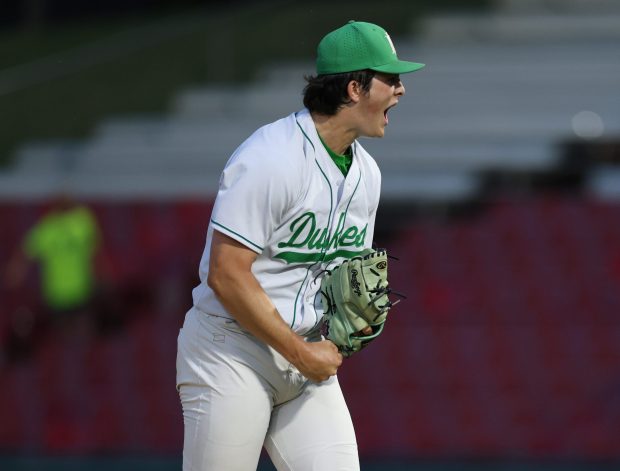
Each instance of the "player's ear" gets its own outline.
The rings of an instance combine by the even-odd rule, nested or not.
[[[360,83],[354,80],[350,80],[347,86],[347,92],[351,103],[355,103],[359,102],[360,98],[363,93],[362,87]]]

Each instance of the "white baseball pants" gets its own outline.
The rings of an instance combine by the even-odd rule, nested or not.
[[[184,430],[183,471],[245,471],[256,470],[263,445],[278,471],[358,471],[359,464],[356,440],[350,415],[336,377],[319,384],[310,382],[278,353],[245,331],[234,321],[221,317],[209,315],[192,308],[187,314],[178,338],[177,371],[177,385],[183,410]]]

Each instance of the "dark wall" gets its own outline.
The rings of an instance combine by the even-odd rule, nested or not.
[[[146,12],[153,9],[176,8],[211,5],[215,6],[234,3],[242,3],[242,0],[227,1],[223,0],[177,0],[173,2],[162,0],[91,0],[87,1],[77,0],[3,0],[0,4],[0,27],[34,27],[46,24],[60,23],[67,20],[99,18],[103,16],[111,17]]]

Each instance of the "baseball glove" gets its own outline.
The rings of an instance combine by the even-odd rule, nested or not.
[[[367,249],[360,255],[344,261],[333,269],[327,271],[321,282],[321,292],[324,311],[323,324],[323,334],[336,345],[343,356],[347,357],[360,350],[377,337],[383,330],[388,311],[393,305],[388,296],[391,292],[387,279],[387,252],[383,249],[377,250]]]

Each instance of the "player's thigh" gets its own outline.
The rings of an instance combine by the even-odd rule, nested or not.
[[[265,446],[278,471],[359,471],[359,460],[356,439],[350,414],[336,377],[332,377],[328,381],[318,384],[309,384],[301,395],[295,399],[274,408],[268,433],[265,442]]]
[[[222,392],[207,386],[181,385],[179,393],[183,410],[184,428],[183,471],[244,471],[256,469],[268,426],[272,403],[264,389],[231,391]]]
[[[178,340],[177,369],[177,385],[183,410],[184,432],[183,470],[188,471],[204,471],[219,470],[230,471],[255,469],[257,464],[271,414],[272,402],[269,386],[257,370],[257,359],[262,354],[256,343],[232,327],[226,328],[228,320],[204,314],[192,309],[187,315]]]

